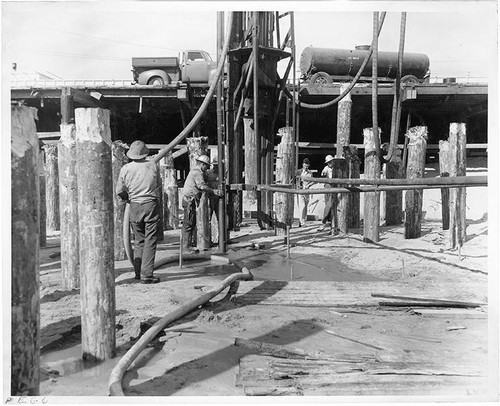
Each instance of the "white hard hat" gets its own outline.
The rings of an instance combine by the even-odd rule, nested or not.
[[[210,160],[208,156],[203,154],[201,155],[200,155],[195,159],[199,162],[206,163],[204,164],[210,165]]]
[[[335,159],[334,158],[332,155],[327,155],[325,158],[325,163],[327,163]]]

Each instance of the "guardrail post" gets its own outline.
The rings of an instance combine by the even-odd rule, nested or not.
[[[466,189],[462,187],[450,189],[450,248],[462,247],[466,237]],[[450,177],[466,175],[466,123],[451,123],[449,128],[450,164]]]
[[[12,252],[11,281],[11,369],[11,396],[38,396],[40,379],[40,309],[39,286],[39,168],[39,146],[35,123],[36,109],[22,106],[11,106],[11,194],[12,198],[11,221]]]
[[[82,302],[82,347],[83,359],[97,361],[112,358],[115,354],[115,285],[114,262],[113,197],[112,166],[111,159],[111,138],[109,118],[109,110],[98,108],[79,108],[75,110],[77,159],[78,193],[78,210],[79,214],[81,285],[80,294]]]
[[[406,135],[409,139],[408,146],[408,164],[406,172],[406,179],[424,178],[427,137],[427,126],[417,126],[409,129]],[[423,190],[407,190],[405,196],[405,239],[411,239],[421,237],[422,208],[423,198]]]
[[[60,209],[61,219],[60,223],[61,265],[62,283],[63,289],[70,290],[79,288],[80,284],[79,255],[78,204],[78,186],[76,168],[76,131],[74,123],[68,124],[63,123],[60,127],[61,136],[58,145],[58,160],[60,195]]]

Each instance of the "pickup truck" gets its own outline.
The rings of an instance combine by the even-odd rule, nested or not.
[[[206,51],[200,50],[187,50],[182,52],[178,57],[138,57],[132,58],[132,62],[134,82],[140,85],[145,85],[162,86],[176,82],[205,83],[210,83],[215,75],[217,65]]]

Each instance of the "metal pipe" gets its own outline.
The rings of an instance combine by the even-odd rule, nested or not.
[[[373,12],[373,39],[372,44],[373,48],[372,67],[372,128],[374,140],[375,150],[378,166],[375,172],[376,178],[380,177],[380,142],[379,138],[378,115],[378,42],[378,12]]]
[[[286,234],[287,252],[287,259],[290,259],[290,227],[288,224],[286,227]]]
[[[223,101],[223,88],[224,84],[222,79],[219,79],[217,90],[217,128],[218,150],[218,170],[219,190],[221,193],[218,203],[218,229],[219,227],[218,249],[219,253],[226,253],[226,227],[225,223],[226,215],[226,195],[224,161],[224,144]],[[224,62],[222,52],[224,32],[224,12],[217,12],[217,35],[218,63]]]
[[[317,183],[340,185],[421,185],[427,185],[468,184],[480,184],[487,183],[487,176],[459,176],[455,177],[447,177],[425,178],[403,179],[364,179],[330,178],[320,178],[308,177],[302,178],[306,181]]]

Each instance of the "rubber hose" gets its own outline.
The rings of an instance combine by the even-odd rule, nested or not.
[[[401,15],[400,36],[400,40],[398,54],[398,69],[396,79],[396,85],[394,97],[393,106],[391,125],[391,135],[387,161],[391,161],[397,146],[397,139],[399,134],[400,120],[402,105],[401,82],[401,78],[403,62],[404,52],[405,33],[406,23],[406,13],[402,11]]]
[[[232,28],[233,12],[229,12],[228,27],[221,57],[219,61],[215,77],[203,102],[196,114],[188,124],[176,138],[159,152],[154,158],[153,162],[157,163],[169,152],[182,141],[193,129],[198,123],[205,112],[216,90],[218,81],[219,81],[224,67],[224,62],[228,52],[230,39]],[[133,266],[133,252],[130,239],[130,223],[129,203],[127,203],[125,209],[123,222],[124,224],[123,233],[125,249],[127,256],[132,266]]]
[[[299,107],[304,107],[310,109],[320,109],[329,107],[335,104],[341,100],[351,91],[354,86],[358,81],[370,58],[373,52],[373,41],[364,60],[360,68],[355,76],[347,88],[336,98],[328,102],[320,104],[312,104],[301,102]],[[385,18],[387,12],[382,12],[380,17],[378,34],[380,34]],[[299,101],[293,97],[288,89],[284,87],[284,91],[287,96],[297,104],[299,104]]]

